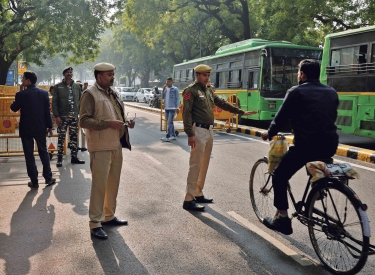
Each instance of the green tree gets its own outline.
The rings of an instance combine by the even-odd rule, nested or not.
[[[259,35],[265,39],[286,40],[296,43],[315,46],[322,45],[324,36],[330,33],[350,29],[371,25],[375,24],[375,0],[340,0],[336,1],[314,0],[261,0],[260,3],[263,8],[261,13],[263,20]]]
[[[59,53],[69,61],[78,64],[86,60],[92,60],[99,54],[99,41],[98,36],[115,18],[117,14],[112,11],[116,10],[120,13],[126,1],[118,0],[107,1],[97,0],[66,0],[62,1],[54,0],[0,0],[0,84],[4,84],[6,79],[6,74],[12,62],[20,58],[27,62],[32,62],[40,66],[43,61],[49,59],[57,53]]]
[[[163,47],[163,52],[175,63],[180,63],[185,59],[189,60],[200,56],[213,55],[219,46],[238,41],[252,37],[258,29],[256,16],[250,16],[250,10],[252,10],[252,14],[257,14],[256,9],[259,9],[255,0],[237,0],[233,1],[221,0],[200,1],[196,0],[189,1],[183,0],[147,0],[143,1],[129,0],[127,4],[123,18],[126,28],[139,39],[140,39],[151,45],[153,45],[157,43]],[[255,27],[250,31],[250,25]]]

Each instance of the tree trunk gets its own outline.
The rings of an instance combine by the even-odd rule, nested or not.
[[[6,79],[8,71],[12,63],[12,61],[5,61],[3,56],[4,55],[0,56],[0,85],[5,85],[6,83]],[[17,66],[16,71],[18,68],[18,63]]]
[[[251,37],[250,19],[249,14],[249,8],[248,4],[246,0],[241,0],[242,10],[243,11],[241,17],[241,21],[243,25],[243,31],[244,39],[250,39]]]

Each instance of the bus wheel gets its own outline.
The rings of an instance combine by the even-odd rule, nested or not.
[[[179,134],[179,131],[175,131],[176,138]]]
[[[227,133],[231,133],[231,128],[227,128],[226,131]]]

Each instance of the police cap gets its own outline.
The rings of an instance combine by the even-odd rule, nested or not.
[[[71,67],[67,67],[63,70],[63,74],[67,71],[69,70],[73,71],[73,68]]]
[[[107,71],[112,71],[116,69],[117,68],[113,65],[109,63],[102,62],[100,63],[99,63],[94,66],[94,70],[102,72]]]
[[[199,64],[201,65],[197,65],[194,69],[195,72],[198,73],[211,73],[209,72],[213,69],[211,67],[204,64]]]

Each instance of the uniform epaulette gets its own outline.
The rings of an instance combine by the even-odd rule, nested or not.
[[[192,87],[197,83],[194,82],[190,84],[182,91],[182,94],[184,94],[187,89]]]

